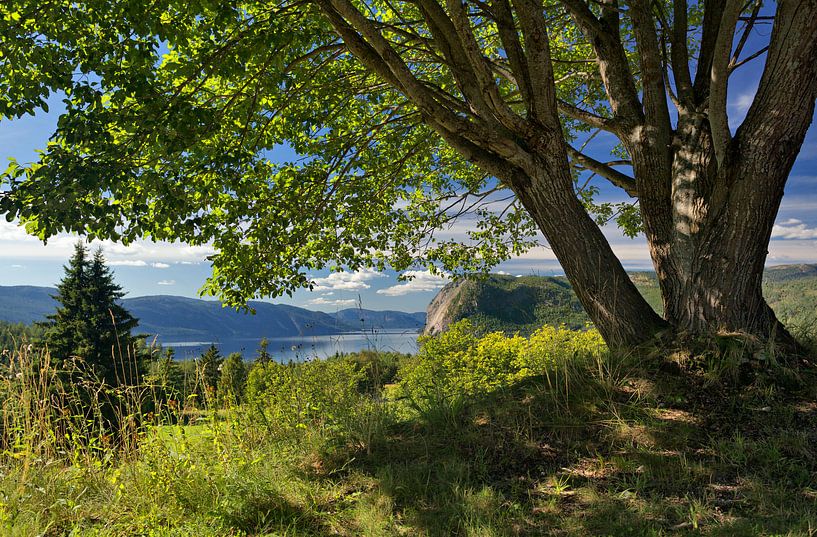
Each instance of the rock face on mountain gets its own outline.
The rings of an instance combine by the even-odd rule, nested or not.
[[[471,319],[483,329],[511,332],[529,333],[544,324],[564,324],[573,328],[583,327],[588,319],[565,277],[555,277],[490,275],[486,277],[473,277],[450,283],[441,290],[428,307],[424,334],[435,334],[443,331],[452,323],[465,318]]]
[[[563,325],[573,328],[582,328],[589,320],[565,277],[526,276],[517,278],[503,275],[490,275],[482,278],[473,277],[453,282],[444,287],[428,306],[424,334],[436,334],[445,330],[452,323],[465,318],[472,320],[479,330],[495,330],[526,335],[544,324]],[[768,266],[764,275],[764,297],[782,321],[795,329],[817,323],[817,265],[811,264]],[[632,272],[630,277],[647,301],[660,313],[662,308],[660,291],[654,272]]]
[[[463,293],[460,292],[461,287],[470,283],[468,280],[459,280],[445,285],[432,300],[427,308],[426,317],[426,323],[423,331],[424,335],[433,335],[445,331],[449,325],[459,319],[454,319],[462,310],[459,303],[455,304],[461,300]]]

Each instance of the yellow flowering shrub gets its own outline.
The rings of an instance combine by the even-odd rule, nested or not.
[[[462,320],[450,326],[447,331],[437,336],[421,338],[421,346],[417,360],[407,363],[400,372],[402,395],[406,397],[418,408],[464,397],[488,393],[511,385],[525,378],[543,374],[567,360],[582,360],[597,357],[606,351],[606,347],[597,330],[574,331],[561,327],[543,326],[527,338],[517,335],[507,336],[500,332],[492,332],[481,337],[477,336],[474,325],[469,320]]]

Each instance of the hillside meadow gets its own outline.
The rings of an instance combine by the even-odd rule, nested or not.
[[[481,335],[469,321],[462,321],[440,336],[424,339],[418,356],[371,352],[287,365],[269,361],[252,366],[245,382],[235,389],[194,391],[180,399],[160,377],[143,378],[139,385],[113,390],[83,376],[81,363],[69,371],[50,362],[48,354],[25,345],[3,356],[0,479],[0,534],[12,536],[70,536],[453,535],[813,535],[817,525],[817,383],[811,369],[789,370],[776,363],[773,352],[753,357],[748,385],[741,342],[724,339],[722,359],[704,355],[691,359],[659,359],[646,349],[642,355],[616,356],[608,352],[597,332],[545,326],[526,338],[494,332]]]

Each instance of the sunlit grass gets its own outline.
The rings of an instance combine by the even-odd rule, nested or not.
[[[277,426],[262,422],[252,405],[187,407],[142,417],[134,433],[135,444],[90,441],[100,430],[86,427],[84,434],[57,439],[53,427],[68,427],[38,402],[59,395],[70,404],[70,393],[39,373],[35,384],[16,376],[27,357],[18,352],[4,370],[3,447],[0,481],[0,535],[70,535],[74,536],[373,535],[813,535],[817,525],[817,383],[812,372],[801,372],[802,386],[793,392],[765,384],[736,387],[715,383],[705,371],[667,373],[637,357],[612,357],[602,347],[548,354],[538,373],[525,364],[531,348],[523,341],[493,337],[478,348],[478,367],[468,367],[469,357],[450,355],[473,346],[469,339],[464,347],[453,339],[390,368],[387,381],[370,376],[381,371],[377,356],[339,358],[346,366],[279,366],[312,370],[276,370],[303,388],[297,394],[280,385],[276,397],[264,396],[266,419],[278,419]],[[516,371],[501,382],[485,381],[493,359],[515,362]],[[39,371],[49,370],[48,356],[40,356]],[[349,381],[340,393],[338,379]]]

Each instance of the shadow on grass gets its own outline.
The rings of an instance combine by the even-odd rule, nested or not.
[[[245,532],[250,535],[262,535],[271,534],[329,536],[335,534],[320,517],[287,500],[286,498],[268,491],[258,491],[257,494],[245,495],[220,513],[220,518],[226,526],[238,531]]]
[[[703,386],[695,376],[642,375],[624,377],[611,386],[588,379],[561,400],[552,396],[543,379],[530,379],[504,391],[472,399],[457,413],[439,412],[394,424],[372,453],[353,453],[342,472],[363,474],[377,483],[378,492],[390,498],[394,517],[412,533],[431,535],[657,535],[678,534],[749,535],[768,534],[813,535],[817,524],[817,408],[813,391],[787,398],[770,389],[742,390]]]

